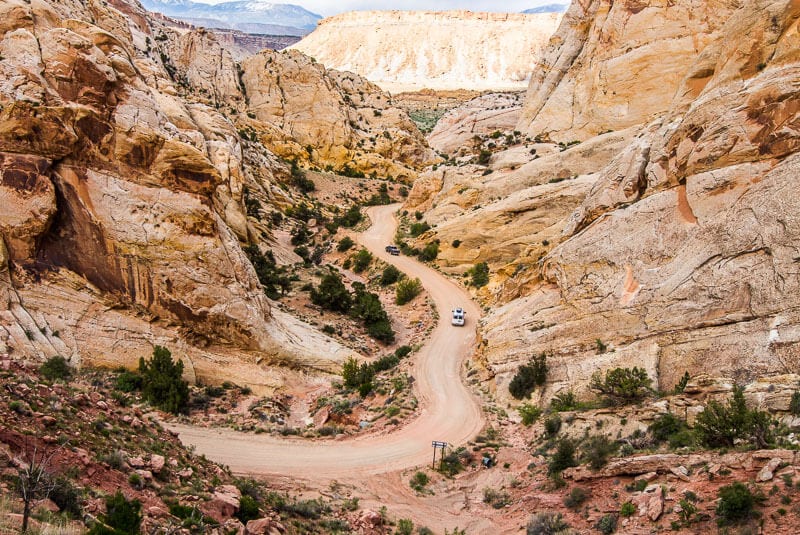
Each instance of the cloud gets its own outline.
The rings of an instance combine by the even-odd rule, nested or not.
[[[284,3],[293,3],[324,16],[329,16],[346,11],[361,10],[391,10],[395,9],[410,10],[462,10],[485,11],[516,12],[546,4],[552,3],[556,0],[507,0],[503,2],[497,2],[497,0],[441,0],[435,1],[425,0],[278,0]],[[194,0],[214,4],[228,0]],[[562,3],[568,3],[568,0],[557,0]]]

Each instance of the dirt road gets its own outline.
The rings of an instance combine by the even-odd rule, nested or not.
[[[438,310],[440,321],[426,344],[414,355],[415,363],[412,372],[419,404],[419,416],[394,433],[368,434],[351,439],[314,441],[241,433],[230,430],[199,428],[169,424],[170,428],[180,433],[180,439],[211,459],[227,465],[236,473],[290,477],[318,481],[335,479],[352,480],[366,475],[386,473],[429,463],[432,455],[431,440],[445,441],[454,446],[463,445],[480,431],[484,422],[478,403],[462,382],[463,361],[474,351],[475,329],[480,310],[463,290],[434,270],[409,257],[388,255],[384,250],[385,245],[392,242],[396,226],[394,215],[397,205],[370,208],[368,212],[373,224],[360,238],[361,243],[380,258],[395,265],[408,276],[420,278]],[[463,327],[450,326],[450,310],[461,305],[467,312],[467,325]]]

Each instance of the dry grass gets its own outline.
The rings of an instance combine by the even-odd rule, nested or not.
[[[32,518],[28,530],[28,535],[80,535],[85,532],[82,526],[78,523],[70,523],[65,520],[58,520],[54,523],[38,522]],[[0,535],[5,535],[18,534],[20,529],[20,516],[11,516],[21,514],[21,505],[4,496],[0,496]]]

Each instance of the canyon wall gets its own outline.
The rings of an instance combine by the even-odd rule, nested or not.
[[[528,135],[540,138],[494,153],[487,166],[446,165],[422,176],[409,197],[408,208],[420,207],[434,228],[422,241],[440,238],[442,268],[460,274],[480,260],[489,263],[492,282],[476,293],[494,308],[483,320],[483,343],[478,355],[494,377],[499,397],[508,397],[507,385],[519,366],[536,353],[549,353],[549,383],[542,397],[572,388],[585,397],[592,372],[619,366],[644,366],[658,388],[671,389],[684,372],[723,375],[744,383],[759,376],[791,372],[800,364],[800,324],[797,267],[800,233],[798,196],[793,194],[800,165],[800,7],[795,1],[716,2],[713,13],[688,0],[657,9],[641,2],[575,2],[547,56],[583,58],[562,69],[558,81],[548,72],[532,83],[526,105]],[[612,49],[622,51],[618,73],[634,53],[643,53],[657,43],[684,43],[683,64],[667,68],[659,99],[607,84],[608,65],[598,59],[597,45],[609,45],[608,35],[592,29],[615,29]],[[629,88],[650,87],[656,81],[651,71],[632,69]],[[713,27],[688,40],[671,30],[713,20]],[[625,117],[606,105],[618,100],[642,109]],[[575,89],[590,80],[604,97],[579,96]],[[585,139],[577,146],[545,144],[549,138]],[[575,9],[584,10],[589,18],[577,25]],[[660,16],[641,23],[648,10]],[[555,105],[574,98],[575,106]]]
[[[526,86],[532,72],[537,70],[541,54],[559,23],[561,13],[532,14],[494,13],[477,13],[466,11],[429,12],[419,11],[360,11],[342,14],[322,20],[314,31],[293,46],[330,68],[355,72],[391,92],[431,89],[462,89],[481,90],[520,89]]]
[[[359,104],[347,108],[344,117],[320,124],[291,120],[307,102],[297,95],[280,101],[284,117],[264,112],[261,91],[285,92],[307,78],[331,89],[317,99],[333,98],[330,108],[351,97],[385,112],[375,127],[407,134],[395,145],[383,141],[382,154],[362,157],[368,164],[411,174],[415,166],[432,154],[403,112],[393,113],[386,96],[362,79],[322,69],[294,56],[273,55],[278,82],[247,88],[260,75],[236,64],[210,32],[178,32],[151,18],[136,1],[10,0],[0,4],[0,282],[0,352],[35,360],[59,354],[76,364],[133,365],[156,344],[167,346],[184,361],[190,378],[211,382],[230,380],[266,391],[279,387],[289,372],[278,365],[334,372],[354,352],[276,308],[265,295],[243,248],[247,243],[265,250],[277,244],[268,224],[246,213],[243,192],[278,210],[293,203],[292,193],[280,187],[290,170],[259,138],[280,137],[307,152],[348,159],[347,151],[337,152],[336,143],[356,144],[372,132],[348,124],[347,137],[337,138],[336,129]]]

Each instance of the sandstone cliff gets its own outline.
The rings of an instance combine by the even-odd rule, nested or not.
[[[0,352],[33,359],[60,354],[79,364],[132,365],[155,344],[168,346],[187,363],[188,375],[207,381],[231,380],[266,390],[279,386],[285,373],[267,365],[279,364],[333,371],[353,352],[270,305],[241,246],[248,241],[267,248],[275,244],[267,226],[248,216],[242,201],[245,188],[262,201],[284,206],[292,201],[290,193],[280,189],[276,176],[286,173],[286,166],[260,143],[243,140],[242,128],[252,132],[283,131],[285,139],[322,154],[335,153],[331,145],[342,141],[327,131],[334,125],[291,122],[273,124],[274,115],[262,113],[259,93],[245,94],[246,84],[259,76],[242,72],[209,32],[180,33],[152,20],[136,1],[38,1],[10,0],[0,4],[0,330]],[[350,99],[350,89],[373,108],[388,111],[379,126],[403,139],[382,142],[383,154],[371,156],[365,147],[362,159],[394,170],[387,158],[414,164],[431,153],[405,115],[372,102],[389,98],[365,82],[307,65],[293,53],[294,70],[286,71],[281,82],[261,90],[283,92],[306,76]],[[298,98],[281,101],[286,115],[305,102]],[[349,143],[361,139],[350,131]]]
[[[331,68],[355,72],[390,91],[412,91],[424,88],[439,89],[502,89],[523,88],[538,65],[540,56],[562,15],[555,13],[529,15],[505,13],[475,13],[466,11],[433,12],[411,11],[363,11],[342,14],[322,20],[315,31],[293,46]]]
[[[556,141],[582,140],[609,130],[618,130],[647,122],[667,110],[676,90],[694,61],[708,45],[718,37],[720,29],[740,3],[729,0],[692,1],[587,0],[572,2],[557,31],[552,37],[538,69],[534,71],[528,91],[525,109],[517,128],[532,135],[546,134]]]
[[[582,106],[555,109],[556,96],[579,81],[568,68],[557,85],[547,75],[531,86],[527,110],[539,96],[553,118],[551,133],[585,137],[611,126],[635,125],[620,131],[592,137],[572,148],[529,144],[539,157],[525,164],[519,147],[493,155],[488,169],[446,166],[420,180],[409,198],[409,206],[422,206],[442,244],[441,263],[458,274],[477,261],[489,261],[493,281],[478,293],[498,307],[485,317],[481,357],[495,376],[498,394],[508,396],[507,384],[519,364],[540,351],[551,354],[550,384],[545,397],[568,387],[582,392],[593,371],[618,366],[644,366],[660,388],[670,389],[684,372],[724,375],[745,383],[757,376],[791,372],[799,365],[800,323],[796,269],[800,231],[795,180],[800,164],[799,7],[795,1],[762,1],[717,4],[715,29],[692,42],[686,65],[665,78],[665,97],[649,106],[630,94],[624,97],[643,109],[620,123],[603,122],[618,117],[599,100],[596,109]],[[627,39],[615,41],[615,49],[633,51],[661,41],[657,27],[670,34],[671,24],[650,24],[642,36],[626,25],[617,29]],[[580,3],[589,11],[588,27],[608,28],[614,11],[625,8],[631,22],[651,8],[634,9],[634,2],[615,2],[612,11],[599,9],[603,2]],[[699,19],[688,0],[670,7],[669,19],[682,12],[687,19],[673,26],[696,24]],[[573,43],[588,30],[570,25],[569,17],[560,31],[562,42]],[[591,112],[596,118],[578,124],[573,117]],[[644,87],[653,81],[650,74],[638,71]],[[599,354],[597,339],[612,350]],[[457,238],[463,242],[457,249],[445,245]],[[589,54],[582,64],[600,64]]]

